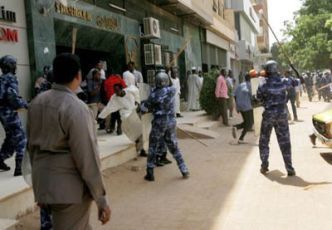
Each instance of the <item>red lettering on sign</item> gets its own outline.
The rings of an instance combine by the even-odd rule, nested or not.
[[[0,41],[3,40],[1,41],[17,42],[18,42],[18,34],[17,30],[13,29],[6,28],[0,27]]]

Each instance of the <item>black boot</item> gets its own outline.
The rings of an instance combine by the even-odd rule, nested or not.
[[[188,179],[190,175],[191,174],[187,171],[188,172],[182,172],[183,179]]]
[[[154,181],[154,177],[153,168],[147,168],[146,172],[147,170],[147,172],[146,176],[144,178],[145,180],[150,181]]]
[[[0,160],[0,171],[9,171],[11,168],[7,165],[5,164],[3,160]]]
[[[148,155],[143,148],[140,152],[139,156],[142,157],[147,157]]]
[[[161,167],[165,165],[162,161],[161,163],[161,157],[159,156],[156,157],[156,162],[155,163],[157,167]]]
[[[16,160],[16,165],[14,173],[14,176],[21,176],[22,174],[22,159],[18,159],[20,160]]]
[[[164,152],[160,158],[160,163],[165,164],[163,165],[170,164],[173,162],[171,161],[166,158],[167,152],[165,152],[165,154]]]

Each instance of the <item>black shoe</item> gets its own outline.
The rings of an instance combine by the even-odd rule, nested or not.
[[[166,158],[166,155],[165,157],[161,157],[160,159],[160,163],[165,164],[163,165],[170,164],[173,162],[171,161],[170,160]]]
[[[310,134],[312,135],[309,135],[310,140],[313,145],[315,146],[316,144],[316,138],[317,138],[315,134]]]
[[[22,159],[18,160],[16,160],[16,164],[14,174],[14,176],[21,176],[22,174]]]
[[[178,118],[182,118],[183,116],[179,113],[177,113],[176,116]]]
[[[155,179],[154,180],[153,168],[147,168],[147,173],[145,177],[144,178],[145,180],[150,181],[154,181]]]
[[[190,175],[191,174],[187,171],[188,172],[182,172],[182,175],[183,179],[188,179]]]
[[[289,170],[288,173],[289,178],[291,176],[295,176],[296,174],[295,170]]]
[[[266,175],[269,170],[267,167],[261,167],[260,172],[264,175]]]
[[[117,129],[117,134],[118,136],[122,135],[122,129]]]
[[[9,171],[11,168],[7,165],[5,164],[3,160],[0,160],[0,171]]]
[[[140,152],[139,156],[142,157],[147,157],[148,156],[144,149],[143,148]]]
[[[162,162],[161,161],[161,157],[157,156],[156,161],[156,163],[155,163],[157,167],[162,167],[166,165]]]

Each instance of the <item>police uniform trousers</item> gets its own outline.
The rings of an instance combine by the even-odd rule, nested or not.
[[[152,127],[149,138],[149,152],[147,160],[147,168],[154,168],[159,149],[160,149],[160,143],[165,142],[169,150],[173,156],[176,161],[179,168],[181,172],[188,172],[188,171],[181,153],[179,149],[176,134],[176,121],[174,116],[169,116],[165,115],[157,116],[155,115],[154,119],[152,122]]]
[[[53,224],[53,230],[92,230],[91,226],[89,225],[90,211],[92,200],[89,196],[83,199],[82,203],[76,204],[53,204],[49,205],[51,212]]]
[[[16,160],[22,160],[27,142],[26,136],[20,119],[17,112],[12,110],[6,109],[0,109],[0,121],[5,131],[6,135],[6,136],[0,150],[0,158],[1,160],[5,160],[9,158],[16,152]]]
[[[269,164],[268,160],[269,156],[269,145],[271,133],[274,127],[275,131],[280,150],[281,150],[286,169],[288,171],[293,171],[291,155],[291,148],[289,128],[287,114],[286,112],[280,113],[273,111],[264,111],[261,125],[259,145],[260,156],[263,168],[268,168]]]

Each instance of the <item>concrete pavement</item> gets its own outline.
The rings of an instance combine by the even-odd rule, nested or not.
[[[332,151],[319,144],[317,148],[312,148],[308,136],[312,131],[311,115],[325,109],[328,104],[319,102],[303,102],[303,107],[299,109],[298,113],[303,122],[298,122],[290,125],[291,133],[294,166],[297,173],[297,177],[285,177],[286,173],[274,133],[271,139],[270,173],[264,176],[259,173],[260,163],[258,152],[257,139],[251,132],[246,138],[249,144],[237,145],[230,145],[231,139],[231,127],[221,127],[216,130],[222,135],[216,139],[207,139],[203,141],[210,146],[206,147],[190,139],[180,140],[180,145],[191,173],[191,179],[183,180],[175,164],[155,169],[156,182],[150,183],[143,180],[145,164],[145,160],[132,161],[115,168],[110,169],[105,172],[105,180],[113,213],[111,222],[102,228],[96,219],[96,209],[94,204],[91,219],[93,229],[130,230],[170,230],[174,229],[189,230],[244,230],[274,230],[285,229],[296,230],[331,229],[332,221],[330,217],[332,200],[331,192],[332,186],[332,179],[331,166],[319,154]],[[38,229],[38,214],[35,213],[21,220],[21,229]],[[229,123],[234,124],[240,121],[238,116]],[[132,167],[140,170],[133,172]]]

